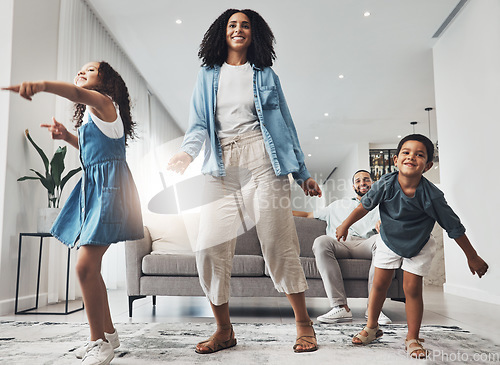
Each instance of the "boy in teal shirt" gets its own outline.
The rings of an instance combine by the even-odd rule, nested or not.
[[[434,146],[428,138],[419,134],[413,134],[403,138],[399,143],[394,161],[399,171],[384,175],[363,198],[360,204],[336,230],[337,240],[346,239],[349,227],[378,205],[382,223],[381,230],[374,259],[375,273],[371,292],[369,296],[368,317],[367,326],[352,339],[353,344],[367,344],[383,335],[377,322],[389,286],[392,280],[395,269],[401,267],[404,271],[404,288],[406,299],[406,309],[408,332],[405,344],[408,355],[415,358],[426,358],[428,353],[419,340],[419,332],[423,314],[422,283],[423,276],[427,275],[435,250],[435,242],[430,233],[436,221],[446,230],[450,238],[454,239],[466,255],[471,272],[481,277],[486,273],[488,266],[478,255],[465,234],[465,229],[456,215],[446,202],[443,193],[422,175],[433,166]]]

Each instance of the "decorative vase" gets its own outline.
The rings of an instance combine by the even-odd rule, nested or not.
[[[37,223],[37,233],[50,233],[50,230],[55,220],[59,214],[61,210],[60,208],[40,208],[39,211]]]

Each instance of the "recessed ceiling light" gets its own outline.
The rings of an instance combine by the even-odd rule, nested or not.
[[[329,113],[324,113],[324,116],[327,117],[329,116]]]
[[[315,136],[315,139],[318,140],[319,140],[319,136]]]
[[[312,155],[310,154],[308,154],[308,157],[312,157]]]
[[[365,11],[363,15],[366,17],[368,17],[372,14],[370,12],[366,11],[366,13]]]
[[[182,24],[182,20],[178,19],[176,20],[176,24]]]
[[[402,138],[402,136],[400,135],[398,135],[397,138]]]
[[[342,75],[341,73],[338,77],[340,78],[338,79],[343,79],[344,77],[343,73]]]

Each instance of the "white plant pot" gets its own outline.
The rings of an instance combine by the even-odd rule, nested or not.
[[[40,208],[39,211],[37,223],[37,232],[40,233],[49,233],[52,226],[55,220],[59,214],[61,210],[60,208]]]

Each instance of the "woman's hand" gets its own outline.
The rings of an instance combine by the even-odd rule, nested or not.
[[[57,120],[53,117],[52,119],[53,123],[51,124],[40,124],[40,127],[47,128],[47,129],[51,134],[52,139],[60,139],[66,141],[68,140],[68,136],[69,134],[65,126],[62,124],[56,121]]]
[[[315,180],[311,178],[306,179],[301,185],[302,188],[305,194],[305,195],[322,197],[322,192],[319,186]]]
[[[2,88],[4,90],[11,91],[17,93],[22,97],[28,100],[32,101],[32,96],[36,94],[45,90],[45,83],[42,81],[37,81],[35,82],[24,82],[20,84]]]
[[[167,170],[170,170],[183,174],[186,169],[193,160],[192,156],[187,153],[183,151],[176,153],[169,161],[167,166]]]

